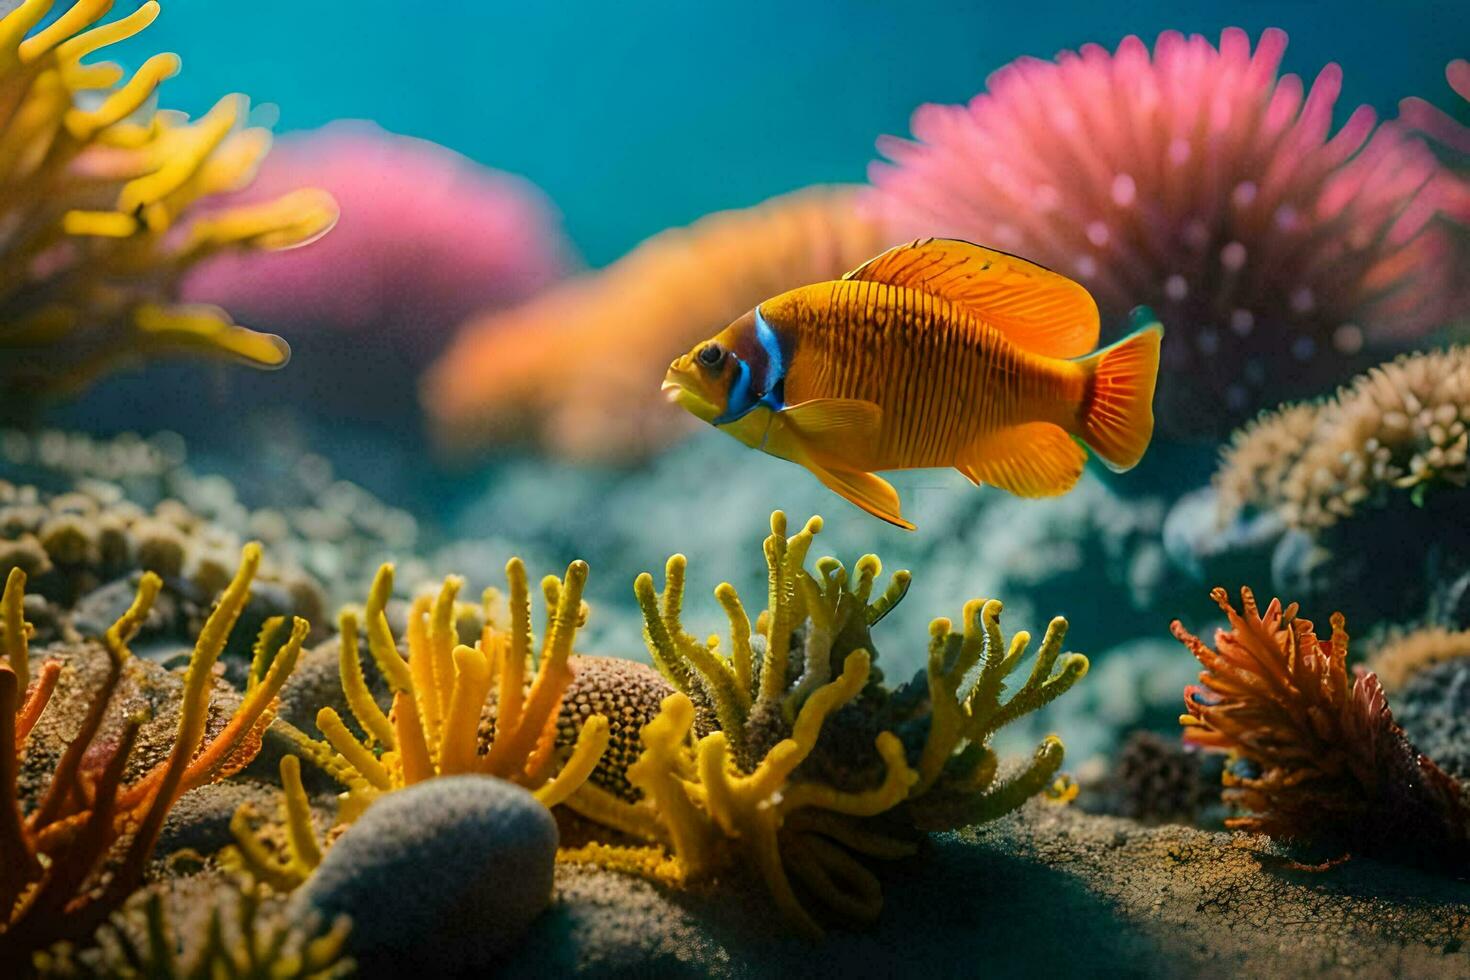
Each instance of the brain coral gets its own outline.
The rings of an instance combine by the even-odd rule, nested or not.
[[[607,269],[569,282],[520,308],[471,320],[423,380],[422,398],[443,445],[464,451],[497,441],[533,441],[565,457],[619,461],[659,449],[688,425],[683,413],[671,412],[659,393],[659,383],[671,358],[768,297],[789,288],[839,276],[889,244],[877,226],[855,207],[855,192],[845,188],[809,188],[746,209],[715,214],[647,240]]]
[[[199,261],[223,252],[283,249],[308,242],[325,232],[337,218],[336,204],[324,191],[301,191],[239,207],[200,213],[197,201],[247,184],[270,143],[265,130],[244,127],[245,101],[227,96],[199,119],[146,108],[160,83],[179,69],[173,54],[153,55],[128,80],[118,65],[82,62],[87,55],[142,31],[160,12],[152,0],[122,18],[94,27],[112,4],[79,0],[44,25],[52,0],[28,0],[0,8],[0,198],[0,382],[9,395],[2,410],[15,414],[39,397],[71,394],[101,375],[144,357],[183,354],[222,356],[269,368],[283,365],[290,351],[279,338],[237,326],[218,308],[178,302],[178,279]]]
[[[429,975],[455,975],[486,968],[515,941],[550,902],[558,834],[552,815],[527,791],[509,782],[482,775],[462,775],[429,781],[380,799],[337,841],[307,884],[295,894],[294,907],[329,921],[344,915],[353,921],[346,948],[368,975],[391,976],[427,970]]]
[[[889,161],[873,165],[874,198],[896,236],[952,235],[1015,251],[1079,279],[1094,293],[1106,318],[1120,323],[1134,304],[1150,304],[1168,328],[1159,393],[1161,423],[1179,434],[1213,434],[1259,407],[1266,394],[1309,394],[1332,382],[1359,353],[1422,335],[1465,309],[1466,291],[1458,286],[1464,242],[1435,215],[1453,207],[1452,188],[1433,152],[1397,121],[1378,126],[1369,107],[1358,108],[1335,134],[1331,123],[1342,80],[1337,65],[1326,66],[1308,91],[1296,76],[1276,74],[1287,39],[1278,29],[1264,32],[1253,52],[1245,31],[1228,28],[1217,46],[1200,36],[1161,33],[1152,51],[1137,37],[1126,38],[1113,53],[1093,44],[1049,62],[1025,57],[992,74],[986,90],[963,106],[925,105],[913,114],[913,140],[886,138],[878,146]]]

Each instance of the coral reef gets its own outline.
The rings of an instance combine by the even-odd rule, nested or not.
[[[478,775],[462,775],[427,781],[378,801],[340,837],[309,881],[292,897],[292,912],[311,912],[325,920],[344,915],[354,923],[346,946],[366,976],[401,976],[410,971],[455,976],[487,968],[518,940],[550,901],[558,836],[554,819],[529,791],[503,780]]]
[[[278,404],[283,395],[318,415],[358,424],[386,425],[420,438],[416,375],[446,346],[460,322],[473,315],[487,316],[526,300],[565,275],[571,252],[550,202],[526,180],[480,166],[435,143],[386,132],[367,122],[338,121],[316,131],[281,138],[250,188],[221,200],[224,207],[247,206],[303,183],[322,187],[340,201],[342,217],[330,235],[310,248],[281,253],[224,255],[200,264],[183,282],[181,295],[221,304],[242,319],[292,328],[293,366],[289,393],[240,378],[234,386],[251,403]]]
[[[1234,752],[1253,772],[1225,771],[1223,799],[1242,812],[1227,824],[1293,841],[1324,842],[1360,853],[1376,853],[1460,868],[1469,856],[1470,818],[1465,788],[1409,743],[1396,723],[1375,674],[1360,671],[1350,679],[1347,668],[1348,639],[1341,614],[1334,615],[1330,639],[1319,640],[1310,621],[1300,618],[1296,604],[1285,607],[1274,599],[1262,614],[1250,589],[1241,589],[1242,610],[1236,611],[1222,588],[1211,594],[1229,620],[1229,629],[1218,629],[1213,650],[1176,620],[1171,631],[1204,666],[1199,685],[1186,688],[1185,740],[1202,748]]]
[[[1396,694],[1410,683],[1421,673],[1441,664],[1463,660],[1470,661],[1470,630],[1454,630],[1441,626],[1428,626],[1400,633],[1377,647],[1369,658],[1368,666],[1378,678],[1385,690],[1391,694]]]
[[[17,963],[58,941],[84,939],[138,887],[168,811],[183,793],[241,771],[260,749],[263,731],[272,719],[274,699],[293,668],[309,626],[296,619],[286,640],[272,643],[283,622],[269,622],[259,644],[259,656],[241,701],[218,731],[207,731],[214,666],[246,603],[261,558],[258,544],[245,546],[239,567],[201,632],[186,672],[177,732],[167,757],[135,779],[124,778],[144,719],[130,716],[119,731],[103,730],[108,711],[130,655],[129,645],[163,584],[155,574],[144,573],[134,603],[107,632],[103,642],[111,665],[102,686],[92,693],[81,725],[59,758],[47,786],[26,808],[18,787],[18,772],[27,738],[45,710],[63,670],[60,660],[47,661],[27,694],[29,671],[28,627],[21,615],[25,573],[12,569],[1,605],[7,663],[0,665],[0,908],[8,910],[0,932],[0,962]]]
[[[54,494],[0,480],[0,576],[17,567],[27,574],[30,597],[43,602],[48,638],[76,641],[84,636],[99,637],[131,603],[139,572],[154,572],[164,583],[138,639],[166,657],[197,636],[215,595],[231,577],[230,553],[239,549],[241,538],[205,520],[174,499],[160,501],[151,513],[123,498],[117,486],[94,481],[80,482],[77,489]],[[272,614],[321,620],[326,600],[320,585],[301,569],[262,560],[244,616],[246,631],[253,634]],[[236,640],[228,653],[248,656],[248,641]]]
[[[299,596],[325,588],[326,600],[313,609],[303,605],[301,615],[316,624],[328,622],[320,610],[361,597],[378,565],[392,555],[411,553],[421,541],[421,528],[414,516],[338,475],[328,459],[276,438],[245,465],[213,457],[194,463],[181,437],[165,431],[144,438],[130,432],[106,439],[46,428],[33,433],[0,429],[0,479],[13,484],[9,490],[0,486],[0,537],[12,538],[37,531],[35,503],[54,499],[92,509],[72,494],[94,498],[104,517],[114,516],[128,523],[152,517],[143,527],[182,535],[182,567],[192,574],[197,565],[218,565],[217,554],[235,549],[244,539],[260,539],[270,556],[263,573]],[[425,562],[410,560],[409,585],[416,586],[430,578]],[[145,548],[167,557],[177,547]]]
[[[1459,781],[1470,781],[1470,630],[1454,630],[1441,625],[1428,625],[1408,630],[1391,630],[1387,639],[1377,644],[1366,665],[1377,675],[1394,702],[1396,723],[1400,724],[1413,744]]]
[[[1404,125],[1422,134],[1447,158],[1454,169],[1441,175],[1442,193],[1447,201],[1446,208],[1462,225],[1470,221],[1470,128],[1421,98],[1411,97],[1400,102],[1400,118]],[[1458,59],[1446,66],[1445,76],[1450,87],[1465,103],[1470,104],[1470,61]]]
[[[657,388],[671,356],[776,292],[842,275],[892,242],[855,205],[855,191],[845,188],[812,188],[767,201],[753,208],[716,214],[651,238],[605,270],[569,282],[520,308],[470,321],[423,380],[422,397],[442,445],[464,452],[494,442],[529,440],[558,455],[580,460],[621,461],[651,454],[687,428],[688,421],[669,411]]]
[[[270,144],[264,130],[242,127],[247,106],[241,97],[226,97],[196,121],[174,112],[146,110],[159,84],[179,69],[176,55],[154,54],[127,81],[119,65],[82,62],[85,56],[140,32],[158,16],[159,4],[149,1],[122,18],[93,27],[110,5],[80,0],[36,30],[47,17],[51,0],[26,0],[0,18],[0,101],[6,108],[0,127],[0,183],[5,227],[0,297],[0,380],[8,394],[4,413],[23,412],[41,397],[65,396],[85,387],[99,376],[146,357],[185,354],[232,358],[266,368],[284,364],[290,350],[280,338],[237,326],[218,307],[178,301],[179,279],[197,262],[219,253],[283,249],[309,242],[329,229],[337,216],[336,204],[325,192],[302,189],[268,201],[204,214],[194,207],[201,199],[245,185]]]
[[[1405,619],[1426,608],[1434,586],[1465,573],[1467,484],[1470,479],[1467,451],[1470,441],[1470,349],[1458,347],[1403,356],[1360,375],[1329,400],[1290,406],[1265,414],[1236,434],[1224,453],[1210,490],[1183,504],[1167,521],[1166,542],[1176,562],[1205,577],[1242,572],[1240,557],[1269,555],[1275,587],[1317,601],[1335,600],[1356,620]],[[1403,570],[1404,574],[1382,575],[1385,567]]]
[[[1395,121],[1376,126],[1373,110],[1360,106],[1334,134],[1331,121],[1343,77],[1338,65],[1327,65],[1307,91],[1298,77],[1277,75],[1287,36],[1267,29],[1253,50],[1246,32],[1231,28],[1214,45],[1202,36],[1163,32],[1151,50],[1137,37],[1125,38],[1114,53],[1094,44],[1058,55],[1055,63],[1026,57],[998,70],[968,106],[924,105],[912,117],[913,140],[883,138],[878,149],[889,161],[872,165],[873,203],[885,216],[893,238],[946,234],[1013,251],[1079,279],[1096,296],[1106,321],[1122,323],[1134,304],[1148,304],[1166,326],[1158,409],[1164,432],[1210,435],[1258,410],[1267,397],[1312,395],[1332,384],[1360,356],[1422,336],[1465,312],[1470,293],[1459,284],[1465,241],[1440,213],[1454,206],[1443,166],[1423,141]]]
[[[630,804],[592,786],[583,786],[567,803],[593,820],[652,843],[645,849],[592,844],[563,855],[680,882],[708,877],[737,859],[757,870],[782,914],[803,934],[817,937],[823,930],[790,880],[843,918],[875,919],[882,904],[879,882],[851,853],[891,859],[912,852],[919,833],[993,820],[1048,787],[1062,762],[1062,745],[1054,736],[1044,740],[1029,763],[1001,776],[989,738],[1001,726],[1059,696],[1087,671],[1086,658],[1060,652],[1066,621],[1052,620],[1026,682],[1003,703],[1002,685],[1028,652],[1029,634],[1017,633],[1007,647],[999,627],[1000,602],[967,603],[961,634],[944,618],[931,624],[928,667],[913,683],[890,693],[874,670],[870,629],[904,596],[910,576],[896,572],[886,590],[870,603],[881,563],[871,554],[857,561],[851,581],[840,562],[824,557],[809,574],[805,559],[822,522],[815,517],[788,539],[785,515],[775,512],[765,545],[770,605],[753,623],[728,582],[714,591],[730,624],[730,655],[688,633],[682,623],[686,559],[670,558],[661,596],[647,573],[635,583],[654,663],[676,689],[643,732],[644,751],[626,775],[643,799]]]
[[[1396,710],[1395,718],[1415,746],[1446,772],[1463,783],[1470,780],[1470,658],[1462,657],[1421,666],[1394,695]]]
[[[364,678],[359,649],[357,614],[345,611],[340,619],[339,668],[343,693],[362,735],[351,730],[334,707],[322,707],[315,718],[325,742],[297,733],[297,748],[349,789],[338,820],[347,824],[380,796],[440,777],[474,773],[498,777],[526,787],[547,809],[564,801],[591,776],[609,742],[609,722],[603,714],[583,717],[567,752],[559,752],[556,742],[563,699],[573,677],[569,662],[576,633],[587,612],[581,599],[587,564],[573,561],[562,580],[550,575],[541,582],[548,609],[546,636],[535,654],[529,586],[524,565],[515,558],[505,567],[509,587],[507,623],[492,589],[485,597],[485,627],[475,648],[458,643],[455,613],[461,579],[448,577],[436,596],[419,596],[408,611],[408,659],[400,655],[384,610],[393,587],[393,566],[381,566],[362,612],[370,652],[393,694],[391,714],[381,710]],[[289,833],[286,859],[280,862],[251,828],[249,810],[241,810],[232,826],[239,843],[238,857],[249,872],[285,890],[303,883],[322,861],[295,759],[284,759],[280,765]],[[493,721],[487,738],[481,739],[482,718],[488,711]]]
[[[269,890],[242,880],[211,902],[202,921],[189,920],[176,929],[158,890],[140,894],[100,928],[96,946],[80,951],[66,944],[43,955],[38,966],[47,977],[170,980],[174,978],[238,977],[253,980],[324,980],[351,975],[356,967],[343,950],[351,925],[344,916],[327,929],[318,929],[314,920],[289,921],[271,913]]]

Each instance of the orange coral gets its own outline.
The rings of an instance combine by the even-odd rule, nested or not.
[[[59,940],[85,938],[138,887],[168,811],[185,792],[241,771],[260,750],[262,733],[273,717],[276,697],[295,664],[309,628],[304,620],[295,620],[289,639],[276,648],[268,668],[255,672],[242,700],[222,729],[211,737],[205,732],[214,666],[246,602],[260,559],[259,545],[246,545],[239,570],[202,628],[185,680],[177,735],[168,757],[136,781],[124,784],[124,773],[144,719],[134,715],[115,738],[101,738],[104,718],[115,697],[129,657],[128,642],[144,622],[163,583],[156,574],[144,573],[135,602],[104,635],[110,665],[102,686],[91,695],[81,726],[59,759],[47,789],[28,812],[23,812],[17,784],[19,765],[27,735],[47,705],[63,667],[55,660],[45,663],[29,695],[25,695],[29,627],[18,613],[25,576],[13,570],[0,603],[0,651],[8,661],[0,664],[0,963],[13,964]],[[96,746],[112,744],[100,767],[89,759]],[[272,619],[265,628],[273,635],[282,622]]]
[[[888,244],[876,223],[857,209],[854,189],[817,187],[798,191],[747,209],[719,213],[649,239],[604,271],[572,281],[517,309],[470,321],[426,376],[421,394],[443,445],[462,451],[498,441],[533,440],[566,457],[620,461],[659,449],[689,424],[685,413],[668,410],[658,387],[670,359],[766,298],[790,288],[840,276]]]
[[[1346,666],[1348,639],[1342,614],[1334,614],[1330,639],[1319,640],[1310,621],[1298,617],[1298,607],[1273,599],[1262,616],[1250,589],[1241,588],[1242,610],[1237,612],[1221,587],[1211,592],[1231,626],[1217,631],[1214,650],[1175,621],[1170,629],[1204,666],[1200,684],[1185,688],[1184,740],[1207,749],[1232,751],[1257,771],[1252,776],[1226,770],[1224,800],[1244,813],[1228,822],[1233,826],[1293,840],[1327,840],[1361,850],[1440,857],[1451,852],[1464,860],[1470,825],[1463,788],[1411,745],[1393,718],[1377,676],[1361,669],[1350,679]]]

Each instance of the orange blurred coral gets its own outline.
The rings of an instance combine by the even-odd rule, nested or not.
[[[569,458],[620,461],[661,449],[690,423],[686,413],[670,410],[660,396],[659,383],[671,359],[764,299],[793,287],[840,276],[888,244],[876,223],[857,207],[855,189],[814,187],[779,197],[750,208],[719,213],[651,238],[606,269],[568,283],[516,309],[470,321],[424,379],[422,397],[443,446],[462,451],[501,441],[531,441]]]
[[[1298,617],[1298,607],[1273,599],[1262,616],[1250,589],[1241,589],[1242,609],[1238,613],[1221,587],[1211,594],[1229,620],[1229,629],[1218,629],[1213,650],[1176,620],[1170,629],[1204,666],[1200,684],[1185,688],[1184,740],[1207,749],[1231,751],[1257,772],[1250,776],[1226,769],[1224,799],[1243,813],[1228,824],[1290,840],[1329,842],[1356,850],[1423,859],[1466,861],[1470,822],[1465,788],[1416,750],[1395,722],[1375,674],[1359,670],[1350,678],[1347,669],[1348,638],[1342,614],[1333,615],[1331,638],[1319,640],[1310,621]]]

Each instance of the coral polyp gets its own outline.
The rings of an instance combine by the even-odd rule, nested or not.
[[[854,855],[891,859],[913,853],[922,833],[994,820],[1048,788],[1062,762],[1061,742],[1048,736],[1029,763],[1002,774],[988,740],[1001,726],[1059,696],[1087,671],[1086,657],[1060,654],[1066,621],[1052,621],[1026,682],[1003,702],[1003,681],[1026,656],[1030,635],[1018,632],[1007,645],[999,627],[1000,602],[968,603],[961,634],[944,618],[933,622],[927,671],[914,683],[890,692],[875,669],[871,629],[901,600],[909,585],[908,572],[897,572],[883,592],[873,596],[881,564],[872,554],[858,560],[852,578],[836,559],[822,558],[813,574],[805,569],[807,554],[823,522],[815,517],[789,538],[784,514],[776,512],[765,545],[770,604],[752,623],[735,589],[726,582],[714,590],[730,626],[730,654],[688,633],[682,623],[686,568],[683,555],[669,559],[662,595],[646,573],[635,582],[653,662],[676,689],[642,733],[643,751],[626,776],[643,798],[630,803],[592,785],[581,787],[567,803],[592,820],[651,843],[645,848],[592,844],[562,855],[679,882],[704,879],[739,861],[756,870],[787,922],[808,937],[824,931],[812,901],[842,919],[871,922],[882,909],[880,882]]]
[[[1441,217],[1452,218],[1454,197],[1443,166],[1424,143],[1395,121],[1376,127],[1373,110],[1360,106],[1335,133],[1332,118],[1343,82],[1338,65],[1324,67],[1309,89],[1294,75],[1277,75],[1287,35],[1267,29],[1253,48],[1244,30],[1227,29],[1215,45],[1202,36],[1164,32],[1151,49],[1129,36],[1112,52],[1093,44],[1048,61],[1025,57],[995,72],[968,106],[924,105],[912,117],[913,140],[886,138],[878,146],[888,162],[873,164],[874,201],[886,210],[895,235],[951,235],[1008,249],[1077,278],[1096,296],[1106,322],[1120,323],[1134,304],[1151,305],[1168,329],[1160,385],[1160,423],[1177,434],[1216,435],[1271,400],[1323,391],[1362,353],[1396,347],[1465,313],[1466,291],[1458,286],[1464,243]]]
[[[0,224],[0,384],[8,395],[5,412],[17,413],[38,398],[70,395],[107,373],[149,357],[172,355],[223,357],[270,369],[285,364],[290,348],[279,338],[237,325],[218,307],[178,302],[179,279],[195,262],[225,252],[282,249],[311,241],[330,228],[338,211],[326,193],[298,189],[275,199],[201,216],[193,210],[197,201],[247,184],[270,142],[266,131],[245,126],[246,104],[241,97],[226,97],[198,119],[148,108],[158,86],[179,69],[175,54],[154,54],[128,79],[118,65],[83,62],[89,54],[135,35],[155,20],[160,6],[151,0],[122,18],[98,24],[112,4],[80,0],[47,22],[51,0],[26,0],[0,18]]]
[[[1460,347],[1407,355],[1369,370],[1326,401],[1288,406],[1262,416],[1235,436],[1215,477],[1223,520],[1247,507],[1277,511],[1287,525],[1319,532],[1370,508],[1384,508],[1396,495],[1422,502],[1428,494],[1465,487],[1470,476],[1470,348]]]

